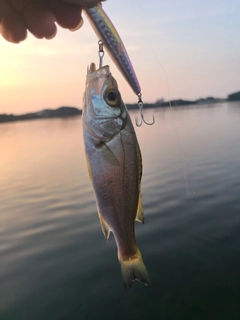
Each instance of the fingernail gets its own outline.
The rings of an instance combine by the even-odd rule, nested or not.
[[[83,25],[83,20],[82,17],[78,25],[75,27],[71,29],[68,30],[72,31],[75,31],[80,29]]]
[[[45,39],[50,40],[54,38],[56,36],[57,32],[57,28],[55,28],[55,32],[50,36],[49,37],[45,37]]]

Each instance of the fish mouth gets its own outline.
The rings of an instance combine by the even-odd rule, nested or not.
[[[89,73],[94,73],[96,70],[96,64],[93,62],[92,62],[89,67],[88,69]]]
[[[110,88],[118,90],[118,87],[117,82],[111,74],[109,65],[107,65],[103,66],[98,69],[97,70],[96,65],[93,61],[88,67],[87,72],[87,79],[86,81],[87,85],[93,84],[94,82],[94,87],[95,93],[101,94],[105,92],[106,88],[110,89]]]
[[[109,66],[107,65],[101,67],[97,69],[96,65],[93,61],[88,68],[87,73],[90,74],[97,73],[95,72],[102,74],[102,73],[104,74],[108,74],[110,73]]]

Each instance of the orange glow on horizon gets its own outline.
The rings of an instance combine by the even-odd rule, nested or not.
[[[113,0],[104,2],[104,8],[120,35],[127,50],[137,75],[143,93],[143,102],[152,103],[162,98],[166,100],[180,99],[193,100],[210,96],[225,98],[229,94],[240,90],[240,74],[235,71],[239,69],[239,62],[240,46],[236,40],[239,21],[237,11],[223,3],[221,10],[213,3],[207,5],[200,1],[197,13],[194,2],[188,4],[188,11],[184,1],[174,2],[174,6],[169,1],[152,1],[153,6],[143,2],[136,7],[137,0],[131,2],[124,0],[120,9]],[[19,44],[10,44],[0,37],[0,114],[5,113],[19,114],[38,111],[48,108],[54,109],[63,105],[73,106],[81,108],[87,67],[92,61],[98,64],[98,38],[85,18],[85,24],[79,31],[73,32],[59,28],[57,36],[52,41],[35,39],[30,33],[27,39]],[[106,53],[104,57],[104,64],[109,64],[112,74],[117,81],[125,103],[136,103],[137,98]]]

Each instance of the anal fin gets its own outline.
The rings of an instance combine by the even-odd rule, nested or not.
[[[137,214],[135,220],[136,221],[140,222],[140,223],[144,224],[144,211],[142,203],[142,197],[140,192],[139,197],[138,206],[137,210]]]
[[[105,221],[101,214],[101,213],[98,212],[99,217],[101,226],[102,228],[103,233],[107,241],[109,238],[109,236],[111,231],[108,225]]]

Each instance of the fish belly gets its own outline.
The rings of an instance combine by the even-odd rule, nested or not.
[[[125,128],[115,135],[112,140],[106,143],[102,143],[92,136],[84,129],[84,136],[87,160],[89,169],[89,174],[93,184],[98,210],[100,220],[105,237],[108,238],[111,230],[116,240],[118,251],[118,256],[121,266],[124,283],[126,288],[130,290],[135,279],[147,285],[149,282],[147,272],[139,250],[136,244],[134,229],[134,222],[137,215],[140,192],[140,184],[142,167],[141,160],[141,156],[136,136],[130,118],[129,118]]]

